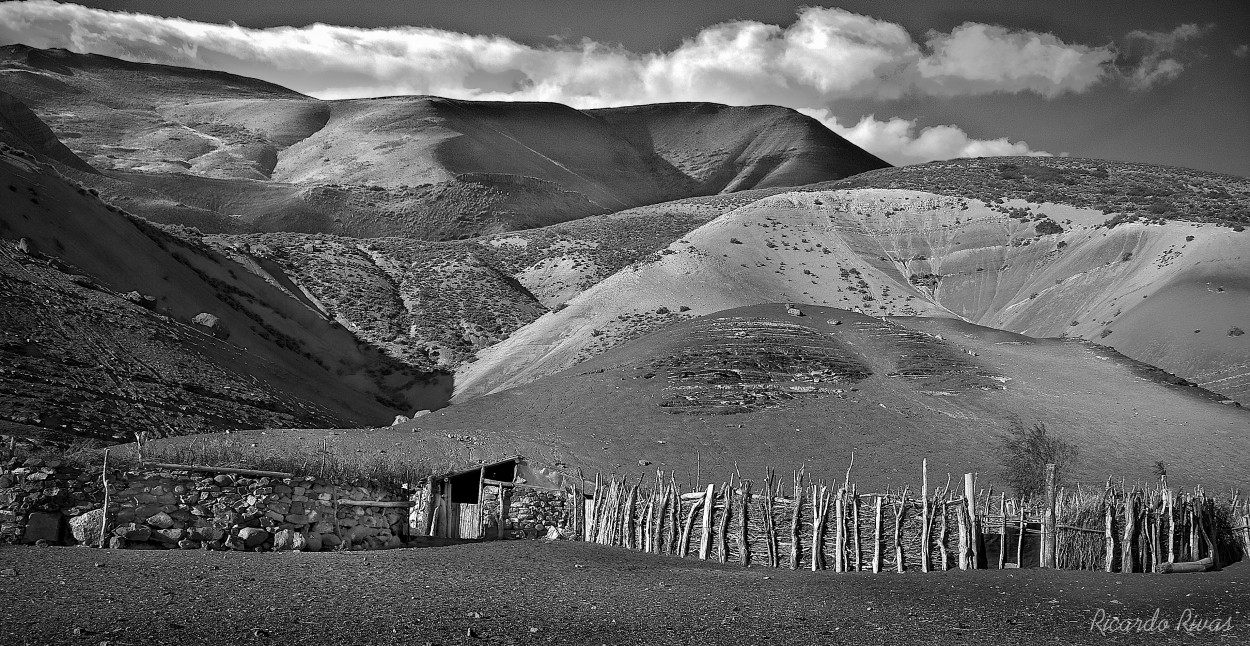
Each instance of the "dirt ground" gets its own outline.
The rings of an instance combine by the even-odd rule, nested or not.
[[[456,544],[381,552],[256,554],[252,553],[111,551],[82,548],[0,547],[0,644],[166,645],[171,644],[418,644],[1002,644],[1245,643],[1250,637],[1250,565],[1237,564],[1215,573],[1179,575],[1128,575],[1034,570],[888,574],[839,574],[738,567],[646,555],[592,544],[526,542]],[[1150,620],[1158,609],[1157,629],[1165,619],[1167,630],[1119,635],[1105,617]],[[1231,623],[1229,631],[1186,633],[1206,620]],[[1105,635],[1090,626],[1102,610]]]

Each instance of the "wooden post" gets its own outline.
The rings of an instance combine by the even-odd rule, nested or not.
[[[730,481],[731,482],[722,484],[722,498],[724,502],[717,533],[718,561],[723,564],[728,562],[728,529],[732,508],[733,491],[732,484],[732,475]]]
[[[922,489],[921,502],[922,506],[921,527],[920,555],[921,571],[927,573],[931,571],[931,556],[929,547],[931,542],[931,514],[927,465],[927,458],[923,458],[922,463]]]
[[[1020,507],[1019,512],[1020,516],[1018,530],[1018,540],[1016,554],[1016,564],[1017,568],[1022,567],[1023,542],[1026,530],[1025,507],[1025,502],[1023,498],[1020,501]]]
[[[102,481],[104,493],[104,497],[102,511],[100,534],[98,541],[98,547],[103,548],[108,546],[108,517],[110,497],[108,478],[108,465],[109,449],[106,448],[103,456]],[[10,453],[13,449],[11,437]]]
[[[846,554],[847,542],[846,507],[847,491],[845,486],[838,490],[834,501],[835,523],[835,535],[834,566],[835,572],[845,572],[847,568],[847,561]]]
[[[1124,520],[1121,545],[1121,573],[1132,573],[1134,569],[1133,549],[1136,524],[1136,501],[1135,492],[1126,492],[1123,505]]]
[[[790,536],[791,540],[790,561],[790,569],[798,569],[800,562],[800,531],[801,511],[803,499],[802,472],[800,471],[794,477],[794,487],[793,491],[794,505],[791,516],[791,527]]]
[[[901,541],[902,535],[902,531],[907,504],[907,497],[909,489],[905,488],[900,496],[894,516],[895,521],[893,535],[893,539],[895,551],[896,571],[903,574],[905,568],[904,549]]]
[[[859,527],[860,526],[859,503],[859,495],[853,491],[850,495],[850,502],[852,513],[853,542],[854,556],[854,571],[858,572],[863,570],[862,565],[861,543]]]
[[[1110,573],[1114,571],[1114,561],[1116,553],[1115,536],[1113,527],[1115,503],[1114,494],[1108,489],[1104,497],[1105,513],[1105,533],[1104,537],[1105,545],[1105,556],[1104,571]]]
[[[966,507],[968,524],[968,556],[970,560],[969,569],[977,569],[979,565],[979,541],[980,533],[978,529],[978,517],[976,513],[976,500],[974,494],[974,473],[966,473],[964,477]]]
[[[1056,464],[1050,463],[1045,466],[1045,502],[1043,522],[1042,560],[1041,567],[1046,568],[1057,568],[1056,555]]]
[[[485,514],[481,513],[484,506],[482,499],[484,488],[484,464],[479,469],[479,479],[477,489],[477,500],[478,508],[476,533],[478,538],[484,537]],[[501,491],[502,494],[502,486]]]
[[[779,564],[778,546],[776,537],[773,498],[773,485],[774,471],[769,468],[765,482],[765,516],[764,521],[765,537],[769,567],[776,568]]]
[[[497,527],[498,527],[498,537],[501,539],[506,537],[506,524],[509,514],[509,509],[511,494],[511,489],[503,487],[501,483],[498,488],[499,515]],[[580,510],[584,516],[584,504]]]
[[[822,507],[821,503],[824,497],[823,486],[812,483],[811,488],[812,510],[812,532],[810,546],[810,569],[815,572],[823,568],[821,549],[823,541],[821,534],[823,527]]]
[[[958,525],[959,537],[958,535],[959,553],[959,557],[958,562],[960,571],[970,569],[970,557],[971,550],[970,531],[968,519],[969,515],[968,510],[969,502],[966,498],[962,498],[957,509]]]
[[[713,484],[708,484],[704,498],[704,503],[702,523],[702,533],[700,543],[700,560],[707,560],[710,556],[713,527],[712,523],[715,504],[715,490]]]
[[[874,538],[874,547],[872,563],[872,569],[873,573],[878,573],[881,571],[882,531],[882,496],[876,496],[875,513]]]
[[[684,556],[680,550],[684,549],[680,544],[680,537],[682,532],[681,513],[681,497],[676,483],[674,474],[670,472],[669,488],[671,501],[670,506],[670,516],[669,520],[671,529],[670,554]]]
[[[948,571],[950,568],[950,552],[947,541],[949,530],[949,518],[948,520],[949,509],[948,488],[944,488],[940,505],[941,513],[941,524],[939,530],[939,545],[941,549],[941,566],[943,571]]]
[[[750,493],[751,482],[749,480],[741,481],[742,489],[742,500],[740,509],[739,520],[738,544],[740,555],[740,562],[743,567],[749,567],[751,561],[750,554],[750,548],[748,534],[748,507],[751,494]]]
[[[637,532],[637,524],[635,516],[638,485],[634,484],[629,490],[624,509],[622,528],[624,536],[624,547],[627,549],[638,549]]]
[[[1166,514],[1167,563],[1175,563],[1176,552],[1175,537],[1174,498],[1172,490],[1165,486],[1162,493],[1163,503],[1162,512]]]
[[[678,556],[683,558],[687,556],[689,547],[690,535],[693,530],[694,518],[697,511],[702,503],[702,497],[694,502],[683,527],[681,533]]]
[[[1005,568],[1006,561],[1007,539],[1007,525],[1008,521],[1007,510],[1005,499],[1005,492],[1000,492],[1000,507],[1001,523],[999,535],[998,564],[999,569]]]

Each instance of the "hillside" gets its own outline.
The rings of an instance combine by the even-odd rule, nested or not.
[[[437,406],[446,400],[447,379],[392,360],[290,293],[215,252],[188,230],[173,234],[100,201],[92,192],[65,179],[49,165],[6,145],[0,151],[0,213],[0,329],[4,335],[0,345],[0,424],[15,434],[124,439],[143,429],[159,435],[275,426],[380,424],[400,413]]]
[[[461,461],[521,453],[543,461],[626,475],[674,469],[683,481],[699,470],[716,480],[737,468],[750,477],[759,477],[766,465],[784,469],[803,467],[815,475],[840,479],[854,450],[856,481],[869,488],[915,483],[921,458],[929,458],[931,473],[981,471],[983,482],[998,482],[998,438],[1014,424],[1042,424],[1080,451],[1068,475],[1084,482],[1101,482],[1107,475],[1149,481],[1156,461],[1166,463],[1170,481],[1205,484],[1213,490],[1236,485],[1250,460],[1250,413],[1110,349],[1079,340],[1035,339],[946,318],[900,317],[881,319],[831,307],[802,307],[802,316],[789,316],[781,303],[734,309],[681,322],[613,348],[570,369],[500,393],[474,398],[394,427],[350,432],[307,430],[245,434],[239,441],[257,443],[257,451],[286,451],[293,442],[308,446],[326,438],[333,450],[348,455],[382,453],[391,461],[455,455]]]
[[[1016,201],[990,202],[897,189],[818,190],[809,186],[803,191],[771,196],[729,212],[682,237],[660,253],[632,265],[570,299],[567,307],[538,319],[461,370],[457,380],[458,400],[513,386],[562,369],[638,332],[637,318],[662,314],[692,316],[762,302],[790,302],[856,308],[876,315],[943,315],[1039,337],[1077,336],[1109,344],[1135,358],[1159,366],[1240,401],[1250,402],[1250,347],[1239,333],[1250,321],[1245,235],[1220,224],[1179,220],[1117,223],[1114,215],[1062,205]]]
[[[193,225],[210,232],[287,231],[369,237],[393,235],[437,241],[528,228],[697,195],[827,181],[887,165],[807,117],[775,106],[733,107],[710,104],[673,104],[581,111],[557,104],[473,102],[421,96],[322,101],[267,83],[216,72],[133,63],[105,57],[13,45],[0,49],[0,87],[33,109],[71,150],[106,177],[79,177],[131,211],[157,221]]]

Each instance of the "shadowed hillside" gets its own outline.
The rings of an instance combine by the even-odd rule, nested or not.
[[[14,45],[0,49],[0,84],[33,109],[74,152],[107,176],[89,182],[127,209],[158,221],[194,225],[211,232],[288,231],[369,237],[394,236],[441,240],[541,226],[696,195],[833,180],[888,165],[793,110],[767,106],[737,108],[710,104],[678,104],[581,111],[557,104],[472,102],[420,96],[322,101],[267,83],[216,72],[131,63],[110,58]]]
[[[385,423],[398,413],[439,406],[446,400],[447,380],[396,362],[297,298],[210,249],[191,232],[176,235],[101,202],[85,188],[75,186],[33,156],[4,146],[0,154],[0,286],[4,305],[0,309],[0,422],[17,433],[124,439],[139,431],[169,434],[294,425],[348,425]]]

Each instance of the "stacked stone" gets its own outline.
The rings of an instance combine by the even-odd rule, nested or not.
[[[501,488],[496,485],[485,485],[482,489],[480,504],[483,523],[483,533],[485,538],[494,538],[498,536],[499,509],[499,495]]]
[[[66,519],[77,517],[97,506],[103,494],[99,467],[85,470],[53,460],[12,458],[0,464],[0,542],[59,542],[65,533]]]
[[[110,474],[109,547],[136,549],[229,549],[259,551],[351,549],[378,549],[401,546],[408,520],[405,509],[343,506],[335,513],[336,499],[387,500],[387,492],[364,487],[341,487],[309,477],[283,479],[229,475],[206,476],[180,471]],[[97,544],[104,513],[100,469],[82,471],[52,462],[10,460],[0,472],[0,541]]]
[[[505,536],[512,539],[537,538],[547,535],[549,528],[566,529],[570,526],[570,519],[568,493],[561,491],[535,489],[519,486],[513,489],[508,496],[508,513],[505,523]]]

